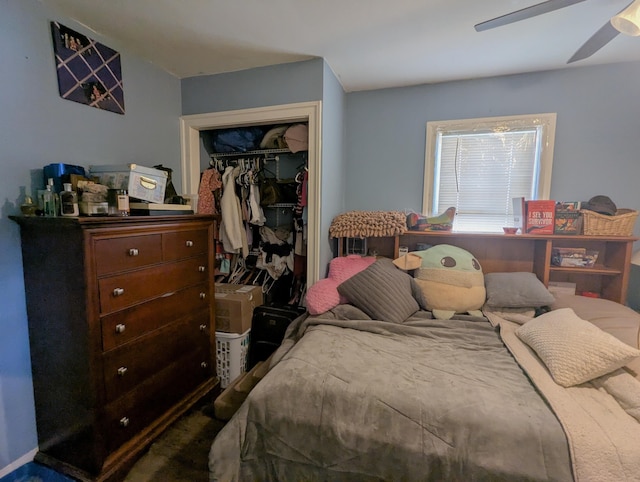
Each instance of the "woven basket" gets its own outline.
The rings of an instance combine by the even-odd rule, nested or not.
[[[581,210],[583,218],[583,231],[584,235],[608,236],[632,236],[635,222],[638,215],[638,211],[630,209],[618,209],[615,215],[611,216],[605,215],[589,210]]]

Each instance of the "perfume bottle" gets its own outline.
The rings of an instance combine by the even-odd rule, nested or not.
[[[24,201],[21,205],[21,211],[24,216],[35,216],[36,214],[37,207],[36,203],[35,205],[31,196],[26,195],[24,199]]]
[[[72,190],[72,183],[63,183],[64,189],[60,194],[60,203],[61,207],[60,211],[62,216],[69,217],[77,217],[79,214],[78,200],[77,193]]]
[[[129,216],[130,212],[129,196],[126,190],[122,189],[109,189],[107,194],[108,208],[108,212],[109,216]]]
[[[57,201],[58,197],[53,188],[53,179],[49,178],[46,190],[43,194],[43,204],[44,216],[48,216],[53,217],[57,216],[58,212],[58,203]]]

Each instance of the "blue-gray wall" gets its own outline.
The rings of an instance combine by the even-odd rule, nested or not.
[[[346,133],[345,129],[346,97],[341,85],[329,65],[325,63],[323,89],[322,147],[321,211],[320,222],[320,277],[326,277],[328,269],[328,265],[333,255],[335,241],[328,238],[328,232],[332,219],[345,210],[345,202],[347,189],[346,166],[347,162],[346,153]]]
[[[226,111],[322,100],[322,128],[321,155],[322,173],[320,234],[320,276],[325,276],[325,267],[333,256],[332,244],[328,237],[329,225],[334,216],[343,210],[345,190],[345,141],[344,130],[345,94],[337,78],[323,59],[313,59],[308,61],[264,67],[238,72],[188,78],[182,80],[182,106],[184,115]],[[208,161],[201,148],[201,165],[205,167]]]
[[[148,166],[160,164],[173,168],[176,186],[181,186],[179,120],[181,112],[180,81],[144,60],[129,55],[125,47],[100,37],[46,8],[38,0],[0,0],[0,192],[2,204],[2,215],[0,219],[0,332],[0,472],[36,448],[37,442],[31,378],[19,228],[7,216],[18,214],[23,192],[33,194],[40,186],[43,165],[60,162],[84,166],[133,162]],[[117,50],[121,55],[126,112],[124,116],[65,100],[59,97],[49,21],[56,20]],[[74,273],[60,273],[59,276],[74,276]],[[57,280],[51,279],[53,289]]]
[[[277,65],[230,73],[187,78],[182,80],[182,115],[218,112],[321,100],[323,93],[323,70],[324,62],[321,58],[308,61]]]
[[[596,194],[609,195],[619,207],[640,209],[640,197],[637,186],[640,175],[640,99],[636,91],[636,80],[640,78],[640,62],[591,67],[581,67],[549,72],[355,93],[347,95],[347,180],[346,209],[411,210],[421,211],[422,203],[426,126],[427,121],[557,112],[557,121],[551,191],[551,198],[559,200],[587,200]]]

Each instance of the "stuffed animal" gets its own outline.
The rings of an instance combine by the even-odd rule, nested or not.
[[[406,218],[406,223],[409,230],[414,231],[451,231],[456,211],[456,207],[449,207],[442,213],[436,216],[430,217],[415,213],[408,214]]]
[[[422,257],[422,263],[415,273],[415,280],[421,290],[427,309],[431,310],[435,318],[444,320],[452,318],[455,313],[468,313],[475,316],[482,316],[481,308],[484,304],[486,296],[482,267],[472,254],[461,248],[445,244],[441,244],[422,251],[418,251],[410,253]]]

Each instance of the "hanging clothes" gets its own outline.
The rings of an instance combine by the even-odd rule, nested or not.
[[[305,168],[298,172],[295,179],[298,184],[297,191],[298,199],[294,211],[295,216],[294,221],[295,235],[294,248],[296,256],[306,256],[307,236],[307,207],[308,177],[308,170],[305,165]]]
[[[283,229],[272,229],[267,226],[260,227],[260,234],[262,241],[260,248],[260,256],[257,262],[257,268],[266,270],[272,278],[276,280],[280,278],[284,273],[293,271],[294,265],[293,250],[291,245],[292,239],[291,232]]]
[[[221,222],[220,231],[221,237],[225,251],[235,253],[241,250],[242,254],[245,258],[249,255],[249,251],[246,233],[243,221],[241,205],[235,191],[235,180],[240,171],[240,167],[227,166],[222,177],[223,191],[221,199]]]
[[[249,201],[251,213],[250,223],[255,225],[262,226],[265,224],[266,220],[263,210],[260,204],[260,199],[259,188],[253,181],[249,187]]]
[[[219,214],[215,202],[214,192],[222,188],[222,182],[220,173],[214,169],[207,169],[202,174],[199,186],[198,195],[198,205],[197,207],[198,213],[205,214]]]

